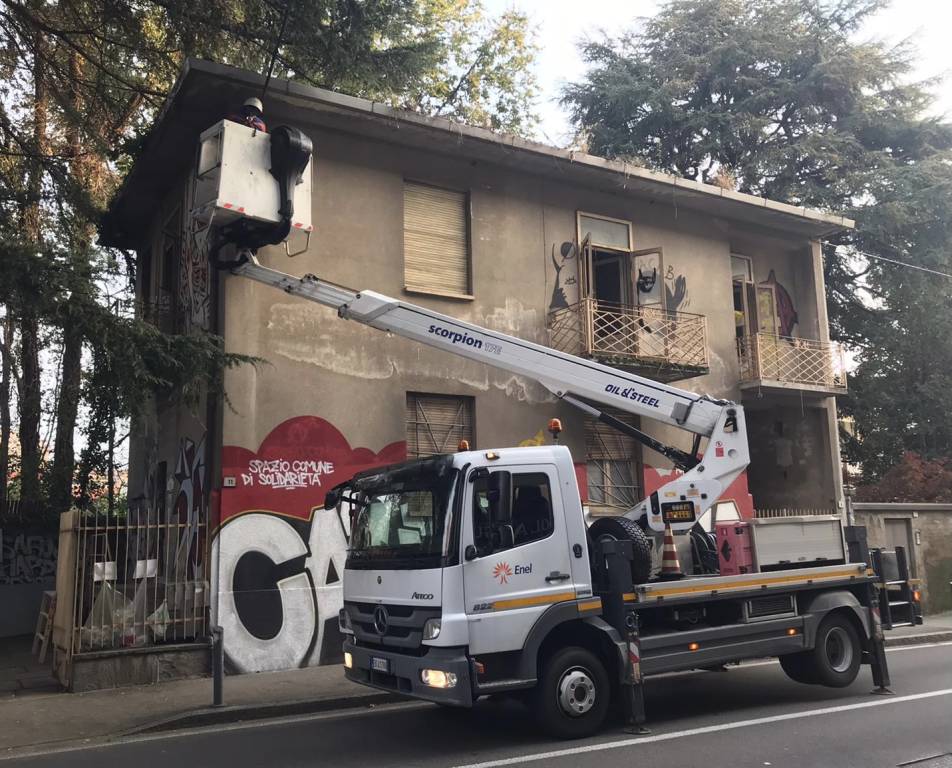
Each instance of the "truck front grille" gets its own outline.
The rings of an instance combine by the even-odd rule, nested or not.
[[[415,606],[348,602],[344,605],[353,627],[355,637],[362,646],[378,648],[382,650],[397,650],[408,652],[422,648],[422,631],[426,620],[441,616],[441,608],[419,608]],[[379,605],[386,609],[387,617],[387,628],[385,633],[381,634],[375,624],[374,613]]]

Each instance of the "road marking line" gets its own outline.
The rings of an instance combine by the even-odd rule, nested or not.
[[[495,768],[615,749],[649,743],[658,742],[740,728],[862,709],[936,697],[952,695],[952,688],[946,689],[844,705],[777,715],[730,723],[726,723],[649,736],[637,737],[611,742],[506,758],[464,765],[456,768]]]

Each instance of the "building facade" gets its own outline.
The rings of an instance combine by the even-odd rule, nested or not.
[[[296,275],[311,273],[338,284],[392,295],[490,328],[745,405],[753,460],[748,472],[731,490],[741,508],[842,508],[834,397],[847,388],[841,350],[829,340],[819,239],[852,224],[847,220],[588,156],[395,110],[379,104],[275,80],[264,97],[266,122],[295,125],[313,138],[312,233],[291,235],[292,259],[280,247],[261,250],[261,262]],[[193,211],[197,136],[262,87],[257,75],[203,62],[189,62],[109,215],[104,239],[139,252],[138,296],[143,309],[168,331],[221,333],[227,349],[262,359],[227,372],[224,395],[189,409],[154,402],[134,430],[130,469],[130,502],[182,521],[191,572],[209,583],[211,619],[223,626],[228,663],[240,672],[331,662],[340,652],[336,624],[347,532],[335,513],[322,510],[323,492],[361,468],[456,449],[461,439],[478,448],[542,444],[550,417],[560,417],[592,513],[617,514],[655,488],[671,470],[666,460],[557,400],[537,383],[339,319],[334,312],[216,270],[209,262],[208,232]],[[641,430],[688,451],[692,436],[642,421]]]

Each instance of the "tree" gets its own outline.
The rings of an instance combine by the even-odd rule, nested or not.
[[[869,480],[880,476],[909,449],[930,458],[949,454],[952,437],[952,411],[945,406],[952,385],[951,281],[863,256],[868,253],[952,274],[952,125],[926,113],[932,102],[927,83],[912,81],[913,49],[856,40],[862,22],[886,5],[885,0],[672,0],[635,32],[616,40],[589,42],[583,49],[590,66],[586,79],[567,88],[563,97],[591,150],[704,182],[728,183],[741,191],[799,205],[844,213],[857,220],[857,230],[836,235],[823,245],[833,335],[854,348],[859,365],[851,382],[851,396],[840,400],[841,409],[855,416],[859,439],[845,440],[849,460],[860,463]]]
[[[899,502],[944,503],[952,502],[952,460],[946,459],[926,460],[916,453],[906,451],[898,463],[885,472],[877,482],[861,487],[857,495],[859,501],[870,502]]]
[[[104,251],[94,243],[95,228],[124,171],[130,167],[155,116],[187,56],[199,56],[281,76],[483,125],[525,131],[532,124],[532,80],[526,68],[533,52],[525,16],[510,12],[492,20],[476,0],[323,0],[305,3],[273,0],[150,0],[137,3],[113,3],[102,0],[1,0],[0,11],[0,302],[4,306],[0,380],[0,502],[5,495],[14,404],[20,451],[20,495],[63,509],[72,501],[74,481],[86,489],[92,471],[112,472],[111,450],[117,439],[116,424],[132,416],[152,391],[167,401],[193,402],[196,389],[220,390],[223,369],[250,360],[224,353],[218,338],[199,333],[183,338],[164,335],[132,312],[134,256]],[[79,413],[87,411],[86,446],[77,478],[74,441]],[[52,461],[46,464],[41,428],[54,434]]]

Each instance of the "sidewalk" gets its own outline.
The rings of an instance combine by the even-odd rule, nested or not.
[[[349,707],[366,706],[396,699],[392,696],[347,682],[340,665],[230,676],[224,680],[224,707],[212,709],[212,678],[195,678],[152,685],[112,689],[76,694],[60,692],[45,695],[0,699],[0,756],[19,748],[121,735],[133,731],[202,725]]]
[[[952,641],[952,612],[946,612],[926,616],[923,625],[911,627],[901,627],[885,632],[886,646],[910,645],[933,642],[943,642]]]
[[[340,708],[371,706],[400,698],[345,681],[340,665],[226,677],[224,684],[225,708],[211,708],[212,682],[210,678],[187,679],[158,684],[73,694],[45,690],[26,695],[0,697],[0,757],[21,748],[116,736],[135,731],[163,730],[307,713]],[[900,628],[886,633],[888,646],[952,641],[952,612],[929,617],[923,626]],[[0,670],[7,665],[7,659],[0,657]]]

